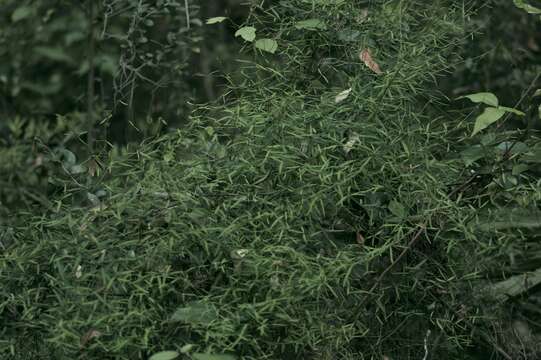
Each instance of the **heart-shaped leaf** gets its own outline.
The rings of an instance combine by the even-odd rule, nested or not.
[[[207,325],[216,319],[218,315],[215,308],[210,305],[203,302],[192,302],[185,307],[177,309],[172,316],[170,320],[176,322],[176,321],[188,323],[193,325],[196,324]]]
[[[245,41],[252,42],[255,40],[256,36],[256,29],[253,27],[247,26],[249,27],[243,27],[237,30],[235,34],[235,37],[239,37],[238,36],[242,37]]]
[[[498,107],[499,103],[497,98],[493,93],[485,92],[482,92],[478,93],[462,96],[457,99],[462,99],[466,98],[475,103],[482,103],[490,106],[497,107]]]
[[[276,41],[272,39],[260,39],[255,42],[255,47],[263,51],[265,51],[273,54],[277,51],[278,45]]]
[[[483,130],[492,124],[500,119],[506,112],[505,110],[499,108],[491,107],[487,107],[482,114],[477,117],[472,136]]]

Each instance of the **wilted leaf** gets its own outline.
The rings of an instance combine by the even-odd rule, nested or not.
[[[256,37],[256,29],[253,27],[247,26],[249,27],[243,27],[236,31],[235,36],[236,37],[240,36],[241,37],[246,41],[251,42],[253,42]]]
[[[359,22],[362,22],[368,18],[369,12],[367,8],[366,8],[362,10],[361,11],[360,16],[358,18]]]
[[[255,42],[255,47],[261,50],[274,54],[278,47],[278,45],[276,41],[272,39],[260,39]]]
[[[497,108],[491,107],[487,107],[482,114],[477,117],[473,132],[472,131],[472,136],[483,130],[492,124],[500,119],[507,111]]]
[[[79,279],[82,277],[82,266],[80,265],[78,265],[76,269],[75,276],[78,280]]]
[[[213,24],[220,23],[226,20],[228,18],[226,17],[221,16],[219,17],[214,17],[207,19],[206,24],[210,25]]]
[[[348,140],[344,146],[343,148],[345,153],[347,154],[352,150],[354,146],[360,139],[359,135],[357,134],[353,134]]]
[[[249,254],[250,250],[246,249],[239,249],[231,251],[230,256],[235,260],[240,260],[247,256]]]
[[[335,98],[335,103],[339,103],[343,101],[347,98],[348,98],[352,90],[352,88],[350,88],[348,89],[343,91],[338,94]]]
[[[96,338],[102,335],[102,333],[96,330],[92,329],[86,333],[86,334],[81,337],[80,341],[80,345],[81,347],[85,347],[88,342],[94,338]]]
[[[172,360],[177,358],[181,355],[178,352],[174,351],[163,351],[153,355],[148,359],[151,360]]]
[[[363,61],[365,65],[371,69],[371,70],[377,74],[381,74],[383,73],[380,68],[379,64],[374,61],[372,57],[372,55],[370,49],[365,49],[361,51],[359,56],[361,61]]]
[[[315,30],[317,29],[322,30],[326,30],[327,28],[326,24],[321,20],[319,19],[308,19],[306,20],[300,21],[295,24],[295,28],[300,29]]]
[[[475,103],[483,103],[494,107],[498,107],[499,103],[497,98],[493,93],[485,92],[482,92],[478,93],[462,96],[456,99],[462,99],[466,98]]]

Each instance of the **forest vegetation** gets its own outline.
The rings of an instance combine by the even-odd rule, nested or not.
[[[0,359],[290,360],[398,359],[541,359],[541,2],[534,0],[231,0],[211,1],[183,0],[2,0],[0,12]]]

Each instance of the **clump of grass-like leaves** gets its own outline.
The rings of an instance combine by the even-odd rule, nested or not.
[[[463,184],[469,177],[454,147],[463,126],[434,112],[440,97],[432,85],[434,77],[451,68],[462,39],[463,7],[446,1],[380,1],[372,2],[291,0],[263,9],[252,19],[259,32],[277,40],[279,48],[275,56],[256,54],[256,63],[245,68],[245,82],[236,89],[238,99],[221,108],[199,109],[186,129],[144,145],[128,157],[115,158],[101,179],[86,183],[74,181],[47,215],[26,217],[1,255],[0,350],[15,358],[29,358],[18,350],[33,348],[44,358],[144,358],[165,349],[180,357],[228,359],[380,359],[384,357],[421,359],[427,355],[460,358],[472,339],[471,325],[479,314],[469,287],[479,267],[466,256],[476,242],[484,242],[470,226],[477,194],[463,200]],[[306,29],[296,23],[317,18],[318,27]],[[79,206],[81,195],[87,198],[86,206]]]

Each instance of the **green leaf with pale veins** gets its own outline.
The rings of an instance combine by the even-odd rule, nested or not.
[[[488,92],[482,92],[478,93],[462,96],[457,99],[462,99],[466,98],[475,103],[481,103],[495,107],[497,107],[499,104],[497,97],[492,93]]]
[[[236,31],[235,36],[238,37],[238,36],[242,37],[245,41],[252,42],[255,40],[256,36],[256,30],[254,27],[248,26],[247,27],[243,27]]]
[[[486,128],[492,124],[500,119],[506,112],[505,110],[499,108],[491,107],[487,107],[482,114],[477,117],[476,121],[472,135],[473,136]]]
[[[272,39],[260,39],[255,42],[255,47],[263,51],[269,52],[274,54],[276,51],[278,47],[278,45],[276,41]]]
[[[163,351],[153,355],[148,359],[151,360],[172,360],[176,359],[181,355],[177,352],[175,351]]]
[[[191,324],[196,324],[207,325],[216,319],[218,315],[216,309],[212,306],[204,302],[193,302],[186,305],[186,307],[178,308],[172,316],[170,321],[175,322],[183,322]]]

